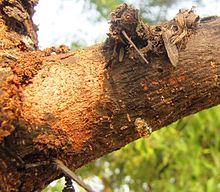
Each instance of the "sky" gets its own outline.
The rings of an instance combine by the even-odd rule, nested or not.
[[[93,44],[104,40],[108,31],[108,24],[107,20],[103,20],[95,23],[98,14],[94,8],[88,11],[85,11],[85,7],[88,7],[83,0],[39,0],[39,2],[35,9],[36,11],[33,18],[34,22],[38,25],[39,31],[38,30],[39,47],[42,49],[52,46],[57,46],[61,44],[65,44],[70,46],[72,42],[79,42],[83,46],[88,46]],[[171,8],[168,14],[168,19],[172,19],[180,8],[186,8],[190,9],[194,4],[196,7],[196,13],[203,17],[203,16],[218,15],[220,16],[220,0],[203,0],[203,4],[195,4],[196,0],[192,1],[188,0],[186,1],[180,0],[177,5]],[[132,4],[137,5],[137,0],[128,0],[127,2]]]

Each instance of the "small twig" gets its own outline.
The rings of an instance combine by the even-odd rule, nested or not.
[[[83,188],[88,192],[94,192],[91,188],[91,187],[84,183],[76,174],[63,164],[63,162],[57,159],[54,160],[54,161],[58,168],[60,169],[73,180],[79,185]]]
[[[50,161],[43,161],[34,163],[25,164],[25,168],[27,169],[37,167],[44,165],[46,165],[50,164]]]
[[[149,63],[144,56],[139,50],[133,42],[128,36],[126,32],[123,30],[122,33],[124,36],[135,49],[144,61],[148,64]]]

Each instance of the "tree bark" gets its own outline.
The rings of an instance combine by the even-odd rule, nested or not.
[[[0,17],[1,31],[0,37],[2,44],[0,51],[1,55],[0,78],[1,83],[0,94],[0,105],[1,109],[0,120],[1,124],[0,131],[0,191],[40,191],[51,181],[63,175],[52,162],[55,158],[63,161],[74,170],[93,160],[120,148],[133,141],[175,121],[183,117],[216,105],[220,103],[220,17],[211,17],[203,20],[188,38],[184,48],[179,51],[179,61],[177,67],[172,66],[166,53],[157,54],[151,53],[148,58],[148,63],[144,62],[140,56],[133,50],[131,55],[127,46],[124,54],[114,57],[113,47],[108,41],[69,53],[64,46],[57,49],[52,48],[43,51],[37,50],[36,29],[31,19],[33,12],[34,1],[19,0],[7,1],[2,0],[0,4],[1,18]],[[17,14],[19,9],[22,14]],[[58,54],[50,54],[54,51]]]

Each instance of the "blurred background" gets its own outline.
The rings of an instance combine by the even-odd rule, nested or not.
[[[169,126],[154,133],[149,137],[140,139],[119,150],[97,160],[78,170],[77,174],[97,192],[101,191],[106,192],[152,192],[220,192],[220,105],[187,117],[176,122]],[[91,45],[98,42],[105,40],[108,27],[109,13],[118,5],[124,2],[130,3],[140,10],[141,17],[148,23],[152,24],[172,19],[180,8],[191,9],[192,6],[196,6],[196,13],[203,17],[205,16],[216,15],[220,16],[220,0],[187,0],[183,1],[171,0],[117,0],[113,1],[107,0],[40,0],[34,16],[34,21],[38,26],[39,45],[41,49],[55,45],[65,44],[74,49]],[[43,192],[61,192],[65,183],[63,178],[51,183]],[[76,192],[84,191],[75,185]]]

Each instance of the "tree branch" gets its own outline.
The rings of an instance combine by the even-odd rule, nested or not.
[[[164,45],[155,51],[149,42],[154,42],[158,37],[161,44],[162,40],[160,31],[153,36],[145,33],[157,31],[158,27],[168,25],[146,26],[141,27],[146,29],[141,40],[140,33],[136,33],[136,29],[126,32],[138,48],[145,53],[148,63],[144,62],[139,53],[127,44],[127,40],[119,35],[114,36],[110,34],[106,42],[72,52],[62,48],[61,54],[50,54],[55,49],[42,51],[28,51],[16,46],[16,53],[20,53],[16,61],[5,56],[1,58],[1,79],[2,84],[0,92],[1,101],[0,154],[0,169],[1,191],[38,191],[51,181],[63,175],[53,166],[53,159],[60,159],[74,170],[97,158],[120,148],[132,141],[146,135],[185,116],[216,105],[220,103],[220,58],[219,54],[220,46],[220,17],[203,20],[197,27],[185,40],[179,48],[179,59],[177,67],[173,67],[167,55]],[[22,35],[14,31],[9,31],[5,20],[1,20],[6,39],[16,34],[18,39],[22,39]],[[11,54],[12,49],[5,45],[4,49]],[[136,21],[125,23],[134,26]],[[121,14],[120,18],[126,15]],[[153,37],[147,40],[146,37]]]

